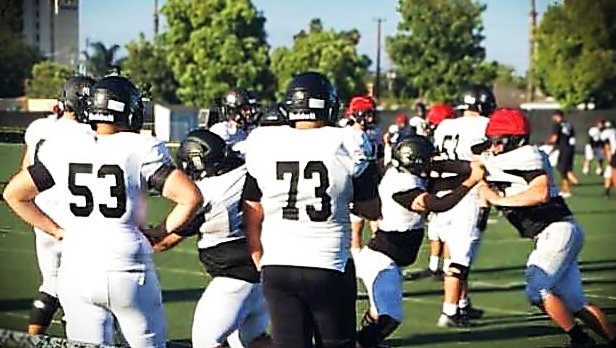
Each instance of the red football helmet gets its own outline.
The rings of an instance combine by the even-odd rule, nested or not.
[[[427,113],[426,120],[430,126],[434,128],[438,126],[442,121],[448,118],[454,118],[456,115],[454,108],[450,105],[446,104],[436,104],[431,107]]]
[[[490,118],[486,130],[486,137],[491,138],[509,136],[530,136],[530,124],[524,113],[517,109],[501,108],[495,111]]]
[[[406,125],[409,123],[409,119],[407,115],[405,114],[397,114],[395,117],[395,123],[398,125],[402,124]]]

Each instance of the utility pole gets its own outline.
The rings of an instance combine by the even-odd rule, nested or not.
[[[382,23],[386,20],[382,18],[376,18],[375,20],[377,23],[377,41],[376,64],[376,72],[374,90],[374,98],[378,101],[380,97],[380,85],[381,55],[381,31]]]
[[[154,11],[153,15],[154,25],[154,37],[155,39],[158,35],[159,31],[159,21],[158,0],[154,0]]]
[[[531,8],[529,15],[530,28],[529,29],[529,60],[527,76],[527,97],[526,95],[527,102],[533,102],[535,97],[534,75],[533,71],[534,65],[535,37],[536,27],[536,19],[537,15],[536,8],[536,0],[530,0]]]

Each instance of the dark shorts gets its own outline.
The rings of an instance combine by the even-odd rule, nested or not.
[[[403,267],[412,265],[415,261],[419,250],[423,242],[424,228],[415,230],[403,232],[389,232],[378,230],[368,244],[368,247],[373,250],[383,253],[393,260],[398,266]]]
[[[612,168],[616,168],[616,153],[615,153],[613,154],[612,155],[610,161],[610,165]]]
[[[566,177],[566,173],[571,172],[573,169],[574,157],[574,153],[573,149],[560,149],[559,152],[557,164],[557,168],[562,177]]]
[[[271,330],[275,348],[311,348],[313,336],[317,347],[332,348],[354,348],[356,344],[356,290],[355,271],[352,259],[349,259],[344,273],[333,270],[292,266],[264,266],[262,270],[262,281],[263,291],[271,319]]]

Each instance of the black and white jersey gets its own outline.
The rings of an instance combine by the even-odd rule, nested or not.
[[[152,137],[126,132],[107,135],[95,135],[76,128],[64,132],[62,136],[55,136],[45,141],[38,151],[38,160],[28,169],[40,192],[49,190],[57,197],[58,205],[54,219],[66,232],[62,243],[63,263],[68,259],[73,264],[82,264],[90,269],[95,267],[113,270],[142,269],[152,261],[152,248],[139,229],[144,223],[145,200],[144,195],[148,188],[162,188],[162,184],[157,178],[162,177],[173,168],[169,151],[162,142]]]
[[[559,193],[554,181],[551,165],[546,154],[535,146],[527,145],[514,150],[495,156],[484,156],[484,163],[487,173],[486,181],[498,189],[503,196],[510,196],[519,194],[529,188],[529,182],[541,175],[548,175],[550,200],[546,203],[525,207],[500,207],[508,221],[516,228],[522,237],[532,238],[553,222],[562,221],[572,214]]]
[[[382,206],[381,213],[382,216],[379,222],[379,229],[384,232],[402,232],[424,228],[425,219],[424,215],[409,210],[410,207],[404,207],[394,200],[394,194],[417,190],[426,191],[427,187],[427,181],[415,175],[403,171],[399,171],[395,168],[391,167],[385,173],[379,185],[379,194]]]
[[[576,144],[575,131],[572,124],[566,121],[562,121],[562,122],[554,124],[552,133],[557,135],[556,144],[557,148],[561,151],[572,151]]]
[[[601,132],[600,137],[601,141],[604,143],[608,144],[610,149],[611,155],[612,155],[616,154],[616,128],[606,128]]]
[[[263,247],[262,265],[278,265],[310,267],[344,271],[348,257],[348,248],[350,241],[349,205],[354,199],[365,200],[377,197],[377,177],[372,175],[379,172],[358,143],[355,134],[346,128],[325,127],[313,129],[297,129],[287,126],[273,126],[255,129],[249,136],[250,145],[246,155],[246,164],[248,172],[244,193],[247,200],[260,201],[264,211],[261,240]]]
[[[411,117],[409,121],[409,125],[413,131],[414,134],[418,136],[422,136],[424,137],[428,135],[428,131],[429,127],[427,122],[426,119],[416,115],[416,116]]]
[[[601,138],[601,131],[598,127],[594,126],[589,128],[588,133],[588,144],[593,148],[601,148],[603,145],[603,141]]]

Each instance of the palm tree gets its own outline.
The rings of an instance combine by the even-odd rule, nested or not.
[[[95,42],[89,45],[92,51],[91,55],[87,49],[82,52],[85,58],[88,75],[99,77],[103,76],[109,73],[114,66],[118,65],[118,61],[116,58],[117,51],[121,48],[117,44],[107,47],[101,42]]]

